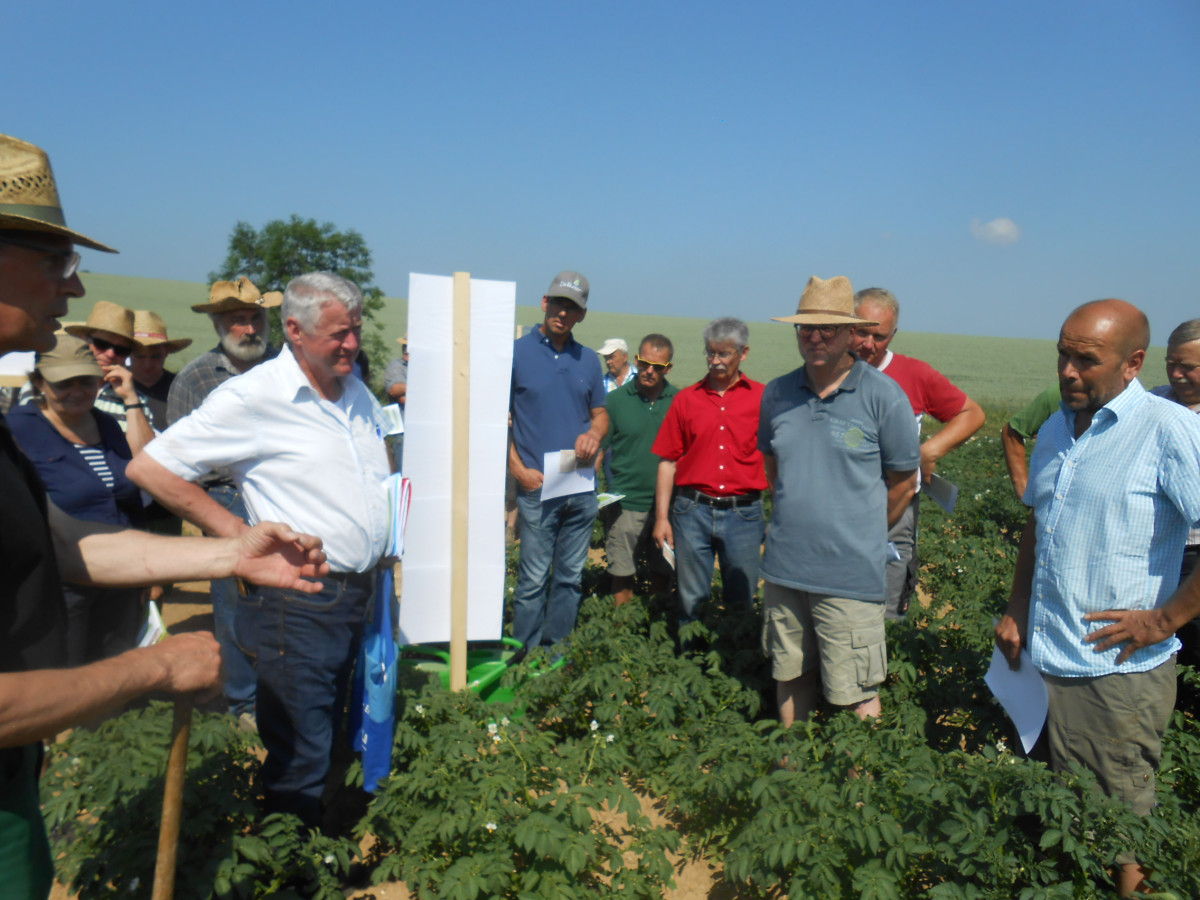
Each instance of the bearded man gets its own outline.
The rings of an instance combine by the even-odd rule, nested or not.
[[[218,281],[211,286],[209,303],[191,306],[194,312],[209,314],[219,338],[217,346],[188,363],[172,383],[168,396],[167,425],[172,425],[194,412],[219,385],[275,356],[277,351],[268,344],[269,323],[267,310],[282,304],[282,294],[278,292],[263,293],[244,275],[236,281]],[[225,666],[225,693],[230,711],[248,731],[256,729],[255,706],[256,677],[251,663],[239,647],[235,637],[234,618],[238,588],[234,579],[216,579],[211,584],[215,634],[220,645]],[[244,521],[247,517],[244,501],[230,471],[217,468],[199,479],[199,483],[213,500]]]

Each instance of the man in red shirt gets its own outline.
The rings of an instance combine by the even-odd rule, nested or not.
[[[942,430],[921,445],[921,482],[928,483],[939,459],[962,444],[983,426],[986,417],[980,406],[939,372],[923,361],[891,352],[888,348],[898,329],[899,306],[894,294],[882,288],[868,288],[855,293],[855,314],[863,318],[876,321],[879,325],[856,328],[850,347],[858,357],[894,379],[908,396],[916,420],[914,424],[920,437],[923,416],[928,414],[944,424]],[[888,594],[886,618],[897,621],[904,618],[918,579],[919,562],[916,550],[919,492],[907,510],[889,531],[888,539],[898,552],[889,557],[887,567]]]
[[[714,557],[719,560],[725,606],[750,609],[756,589],[764,530],[761,494],[767,487],[762,456],[756,444],[763,384],[746,378],[739,370],[749,351],[747,325],[736,318],[719,318],[705,328],[704,339],[708,373],[704,379],[678,392],[651,450],[660,457],[656,488],[656,519],[653,535],[658,546],[673,546],[681,611],[680,625],[693,621],[698,605],[711,597]]]

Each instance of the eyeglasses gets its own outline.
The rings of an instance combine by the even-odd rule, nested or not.
[[[661,363],[663,362],[652,362],[643,358],[639,355],[635,357],[638,366],[647,369],[656,369],[664,372],[672,367],[672,362]]]
[[[727,350],[719,351],[706,348],[704,354],[706,359],[715,359],[726,360],[731,359],[736,356],[738,351],[734,350]]]
[[[115,344],[103,339],[94,336],[89,340],[95,348],[101,352],[106,352],[113,351],[118,355],[123,357],[131,355],[133,351],[133,347]]]
[[[829,340],[837,334],[842,326],[838,325],[823,325],[795,324],[795,329],[797,334],[805,337],[811,337],[815,331],[819,334],[822,339]]]
[[[0,242],[33,250],[48,254],[48,258],[55,260],[58,271],[58,279],[65,281],[75,275],[81,262],[80,254],[72,250],[63,250],[42,245],[35,242],[28,242],[12,238],[6,235],[0,234]]]

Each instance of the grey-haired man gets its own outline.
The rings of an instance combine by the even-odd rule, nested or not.
[[[258,730],[268,751],[262,775],[269,810],[296,813],[310,826],[321,823],[321,801],[344,692],[361,635],[365,610],[373,588],[373,573],[386,545],[389,523],[385,485],[390,468],[383,437],[386,428],[378,401],[353,373],[362,329],[362,296],[356,285],[332,273],[316,272],[294,278],[285,291],[282,310],[288,347],[275,358],[217,387],[197,410],[171,427],[128,467],[129,476],[179,515],[215,534],[237,534],[247,526],[208,496],[194,481],[216,466],[230,470],[245,499],[249,522],[280,515],[322,534],[332,571],[323,591],[313,596],[262,586],[237,606],[236,627],[239,643],[256,658]]]

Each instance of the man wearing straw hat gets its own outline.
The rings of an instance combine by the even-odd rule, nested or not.
[[[149,310],[136,310],[134,314],[134,346],[131,358],[131,367],[137,389],[147,398],[153,418],[160,428],[165,428],[168,422],[167,405],[170,388],[176,377],[176,373],[166,370],[165,364],[167,356],[187,348],[193,341],[189,338],[170,340],[165,323],[159,315]]]
[[[815,710],[820,690],[832,706],[852,709],[861,717],[880,716],[878,686],[886,676],[884,609],[887,591],[885,567],[887,530],[908,505],[916,489],[920,449],[907,398],[898,384],[849,352],[853,328],[877,324],[855,316],[852,286],[846,277],[810,278],[795,315],[774,320],[794,324],[804,366],[769,383],[763,394],[758,441],[775,501],[761,569],[765,582],[763,648],[772,661],[781,723],[788,726]]]
[[[283,296],[277,292],[263,293],[245,276],[233,281],[218,280],[211,286],[209,302],[192,306],[192,311],[209,315],[219,340],[217,346],[189,362],[174,379],[168,395],[166,426],[173,425],[197,409],[218,386],[275,356],[268,342],[269,330],[268,309],[279,306]],[[255,706],[255,677],[252,664],[237,640],[235,618],[238,587],[234,579],[216,579],[209,585],[214,617],[214,631],[221,646],[225,666],[224,688],[229,710],[245,730],[256,731]],[[247,517],[243,496],[229,469],[217,467],[200,478],[199,483],[213,500],[244,522]]]
[[[219,647],[208,633],[188,633],[85,666],[64,670],[65,614],[60,578],[101,586],[197,579],[233,574],[281,585],[317,589],[301,576],[317,577],[325,568],[319,540],[270,522],[233,539],[167,538],[80,522],[50,504],[31,464],[18,449],[0,415],[0,630],[0,870],[8,897],[44,898],[52,886],[52,866],[37,794],[42,740],[72,725],[104,715],[148,691],[163,690],[185,694],[210,691],[219,683]],[[0,354],[51,349],[69,298],[84,296],[76,244],[110,253],[117,251],[67,227],[46,153],[30,143],[0,134]]]

